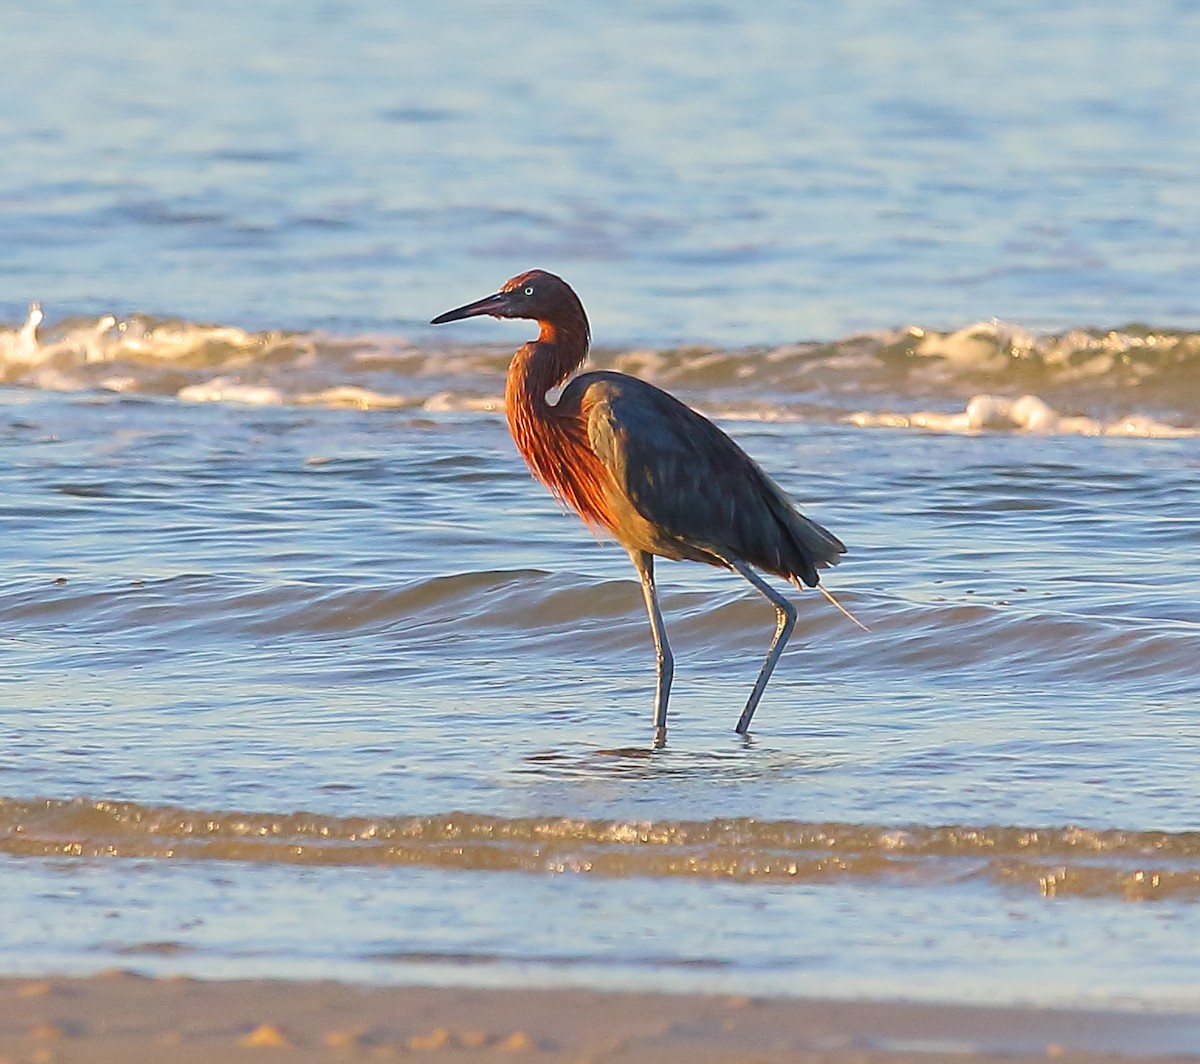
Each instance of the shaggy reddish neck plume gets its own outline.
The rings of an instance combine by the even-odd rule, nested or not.
[[[539,338],[523,346],[514,355],[507,374],[505,397],[506,414],[512,438],[535,476],[591,524],[612,530],[615,520],[608,501],[610,477],[588,444],[585,413],[576,405],[550,404],[546,393],[565,382],[586,358],[589,345],[589,330],[586,316],[579,302],[562,299],[547,317],[539,319]]]

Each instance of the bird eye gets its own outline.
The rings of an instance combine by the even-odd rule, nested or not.
[[[524,289],[524,296],[530,297],[534,295],[534,288],[531,286]]]

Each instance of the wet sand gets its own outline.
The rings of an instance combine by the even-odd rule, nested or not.
[[[71,1062],[110,1064],[275,1061],[286,1063],[413,1058],[437,1064],[499,1060],[539,1062],[636,1061],[658,1064],[769,1061],[884,1064],[965,1057],[977,1062],[1037,1060],[1088,1061],[1200,1059],[1200,1015],[1179,1016],[862,1002],[845,1003],[567,990],[354,987],[340,984],[267,981],[202,982],[189,979],[152,979],[118,971],[89,978],[0,979],[0,1064]]]

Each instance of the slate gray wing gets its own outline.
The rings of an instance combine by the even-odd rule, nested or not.
[[[591,373],[571,383],[579,388],[590,444],[641,517],[677,542],[727,558],[734,557],[785,577],[797,576],[812,587],[818,582],[816,568],[836,563],[846,547],[819,525],[798,513],[786,495],[730,437],[713,423],[657,387],[639,379],[616,373]]]

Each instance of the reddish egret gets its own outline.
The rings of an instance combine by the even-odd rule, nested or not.
[[[439,315],[431,325],[482,315],[538,321],[539,336],[516,351],[507,374],[505,405],[510,432],[533,475],[592,526],[607,531],[626,548],[639,575],[657,655],[657,677],[654,718],[656,744],[665,743],[673,660],[656,592],[653,557],[693,560],[737,572],[776,607],[777,625],[767,656],[736,727],[744,735],[796,620],[796,608],[751,569],[751,565],[802,586],[818,587],[818,569],[836,564],[846,548],[834,535],[798,512],[783,491],[717,426],[656,386],[621,372],[597,371],[575,377],[552,405],[546,393],[565,382],[586,358],[590,340],[589,324],[580,299],[560,277],[535,269],[510,279],[498,293]]]

